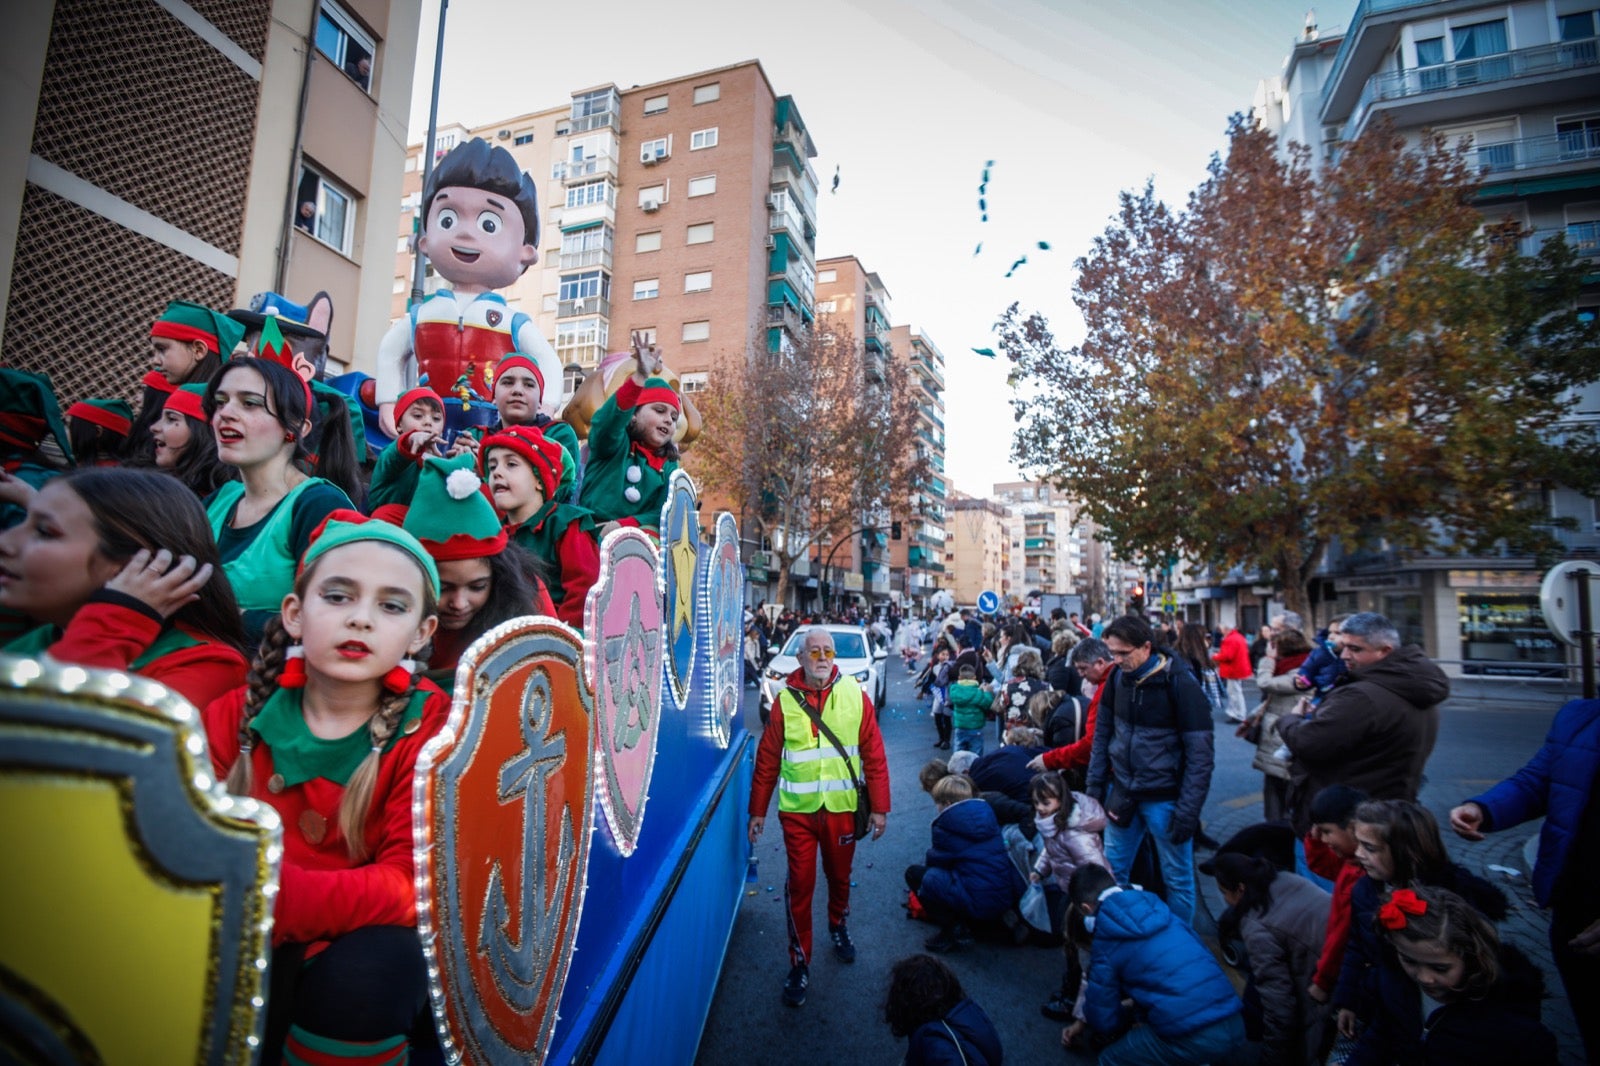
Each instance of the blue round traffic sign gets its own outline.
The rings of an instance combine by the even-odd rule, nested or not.
[[[1000,599],[997,593],[991,590],[987,590],[980,593],[977,599],[977,606],[980,612],[990,614],[997,612],[1000,606]]]

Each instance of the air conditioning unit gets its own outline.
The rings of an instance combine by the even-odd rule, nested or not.
[[[766,249],[771,250],[775,249],[776,245],[775,236],[768,234],[765,239],[765,245]]]
[[[511,138],[511,130],[507,129],[498,130],[497,137],[500,140],[506,140]]]
[[[641,202],[640,209],[647,213],[653,213],[659,210],[660,204],[657,200],[646,200]]]
[[[641,161],[644,166],[653,166],[662,158],[653,152],[646,152],[641,155]]]
[[[782,210],[784,206],[783,198],[781,194],[769,194],[767,201],[767,205],[770,210]]]

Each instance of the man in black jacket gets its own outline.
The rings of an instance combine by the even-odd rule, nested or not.
[[[1195,904],[1193,842],[1210,782],[1214,755],[1214,735],[1209,703],[1195,677],[1180,657],[1156,645],[1149,623],[1136,615],[1126,615],[1107,625],[1101,637],[1118,665],[1108,679],[1096,721],[1087,785],[1090,794],[1104,803],[1109,819],[1105,840],[1106,856],[1119,882],[1127,884],[1138,847],[1147,831],[1151,836],[1168,890],[1167,905],[1181,921],[1192,922]]]

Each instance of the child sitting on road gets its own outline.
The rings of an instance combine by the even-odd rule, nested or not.
[[[975,786],[966,776],[952,773],[933,786],[932,797],[939,810],[932,826],[932,845],[926,853],[925,864],[908,866],[904,876],[910,890],[917,894],[928,917],[940,925],[940,932],[924,944],[929,950],[943,953],[970,942],[970,924],[997,920],[1013,908],[1022,893],[1021,878],[1007,852],[995,817],[989,806],[977,797]]]
[[[895,1037],[909,1037],[909,1046],[903,1062],[908,1066],[936,1066],[960,1062],[972,1066],[999,1066],[1004,1057],[999,1034],[985,1012],[964,993],[958,979],[948,966],[932,956],[918,954],[897,961],[891,969],[889,988],[884,1007],[884,1017]]]
[[[1047,876],[1053,878],[1055,887],[1063,894],[1068,890],[1072,874],[1083,864],[1096,864],[1110,869],[1104,854],[1102,837],[1106,821],[1103,807],[1091,796],[1071,790],[1060,772],[1043,772],[1032,778],[1030,791],[1034,807],[1039,854],[1029,880],[1041,884]],[[1082,978],[1081,962],[1076,948],[1069,941],[1065,946],[1066,963],[1058,995],[1040,1008],[1046,1017],[1064,1021],[1070,1018]],[[1065,896],[1051,893],[1052,924],[1059,926],[1065,903]]]
[[[949,687],[948,695],[953,721],[954,743],[956,750],[971,751],[981,755],[983,751],[982,728],[993,698],[976,680],[976,668],[972,665],[962,665],[959,669],[958,681]]]

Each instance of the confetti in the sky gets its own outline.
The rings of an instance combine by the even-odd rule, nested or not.
[[[1050,243],[1045,241],[1037,241],[1037,249],[1047,251],[1051,249]]]
[[[840,184],[841,177],[840,166],[836,163],[836,170],[832,180],[831,193],[836,194]]]
[[[990,170],[995,164],[995,160],[987,160],[984,166],[978,190],[979,194],[980,222],[988,222],[986,196],[986,192],[990,174]]]
[[[976,246],[972,256],[977,257],[981,253],[983,245],[981,240]]]
[[[1023,255],[1015,261],[1005,275],[1006,278],[1010,278],[1018,268],[1027,263],[1027,256]]]
[[[992,359],[997,357],[996,352],[990,348],[973,348],[972,351],[984,357]]]

